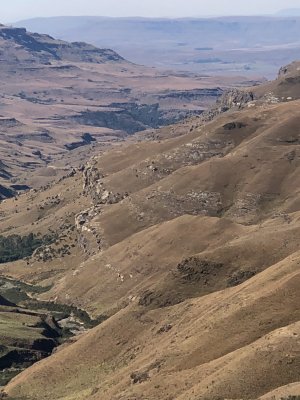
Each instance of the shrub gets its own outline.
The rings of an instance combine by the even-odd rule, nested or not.
[[[53,238],[49,235],[43,236],[39,236],[32,233],[25,236],[16,235],[4,236],[0,236],[0,263],[10,262],[25,258],[31,256],[36,249],[41,246],[49,244],[53,242]]]

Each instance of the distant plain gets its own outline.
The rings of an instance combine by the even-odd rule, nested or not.
[[[100,47],[107,47],[112,48],[128,60],[143,65],[189,71],[206,74],[223,75],[242,75],[250,77],[264,76],[273,79],[276,75],[280,66],[287,64],[298,58],[300,47],[300,17],[294,12],[295,16],[291,16],[292,12],[283,11],[281,15],[266,17],[234,17],[191,19],[112,18],[96,17],[64,17],[42,18],[20,21],[14,26],[25,27],[31,31],[47,33],[61,39],[69,41],[84,41]]]

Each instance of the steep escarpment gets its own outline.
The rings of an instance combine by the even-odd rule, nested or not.
[[[213,119],[218,115],[231,109],[238,109],[249,108],[259,104],[262,106],[268,104],[277,104],[283,102],[287,102],[299,99],[300,95],[299,77],[300,63],[297,61],[281,68],[278,73],[277,79],[258,85],[257,83],[249,88],[235,88],[223,91],[217,99],[215,106],[204,112],[201,116],[201,120],[208,121]]]
[[[167,111],[160,108],[159,103],[153,104],[121,103],[113,103],[99,111],[85,111],[77,115],[71,117],[71,119],[83,125],[101,127],[117,130],[124,131],[128,134],[131,134],[153,128],[158,128],[162,126],[173,124],[185,118],[194,114],[199,114],[199,110],[193,111],[185,111],[171,110]]]
[[[107,49],[100,49],[94,46],[79,42],[70,43],[52,38],[51,36],[28,32],[25,28],[17,28],[2,26],[0,28],[0,39],[4,47],[0,56],[2,55],[2,59],[0,59],[4,65],[12,61],[6,57],[12,55],[12,50],[7,54],[5,51],[5,59],[3,58],[5,50],[9,50],[11,44],[13,45],[16,56],[22,57],[25,64],[37,62],[48,63],[55,60],[57,61],[61,60],[93,63],[118,62],[125,60],[114,51]]]
[[[11,188],[5,187],[7,186],[0,185],[0,200],[4,200],[5,199],[14,197],[15,193],[15,191]]]
[[[261,104],[277,104],[281,102],[287,102],[292,100],[296,100],[300,98],[300,82],[299,78],[300,62],[297,61],[281,68],[280,69],[276,80],[265,83],[266,84],[258,85],[248,89],[235,89],[226,91],[218,100],[217,103],[221,109],[225,110],[234,107],[242,108],[251,105],[255,101]]]

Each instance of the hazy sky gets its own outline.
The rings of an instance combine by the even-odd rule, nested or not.
[[[115,16],[145,16],[154,17],[163,16],[176,17],[216,15],[230,15],[263,14],[272,13],[284,8],[300,8],[300,0],[191,0],[1,0],[1,23],[14,22],[21,19],[30,18],[39,16],[80,15]]]

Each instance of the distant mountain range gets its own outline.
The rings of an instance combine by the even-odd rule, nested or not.
[[[37,18],[18,22],[14,26],[25,27],[31,31],[43,32],[67,41],[83,41],[100,47],[112,48],[124,57],[139,64],[188,70],[195,72],[221,74],[263,75],[269,77],[275,76],[279,67],[298,58],[300,46],[300,18],[291,23],[290,18],[270,17],[242,17],[163,19],[87,17],[67,17]]]
[[[293,8],[289,9],[284,9],[279,11],[276,15],[279,16],[283,16],[287,17],[292,16],[300,16],[300,8]]]

